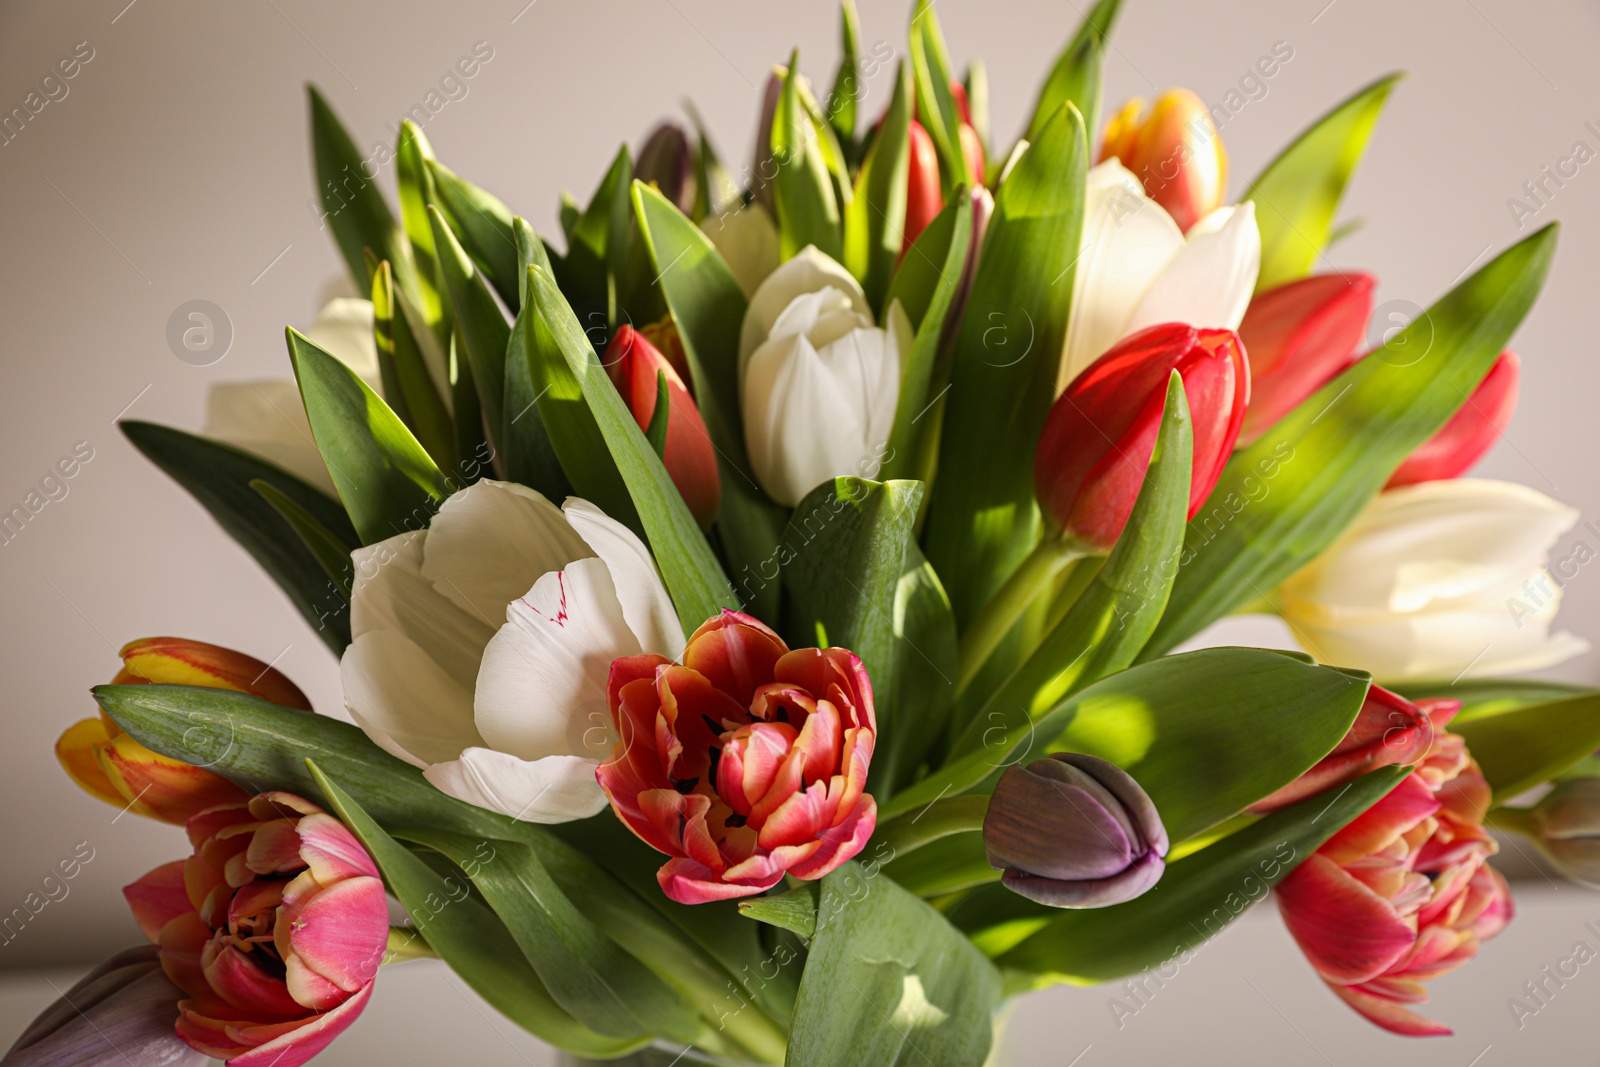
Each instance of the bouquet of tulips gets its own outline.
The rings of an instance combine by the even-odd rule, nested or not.
[[[766,85],[754,163],[734,175],[705,133],[666,123],[614,161],[585,205],[566,197],[549,235],[439,161],[416,125],[364,155],[314,89],[309,104],[320,209],[361,296],[333,300],[308,332],[287,331],[294,381],[216,387],[204,435],[133,421],[122,429],[268,571],[339,660],[347,720],[315,713],[291,680],[246,654],[176,637],[133,641],[95,717],[65,731],[57,755],[77,784],[115,805],[186,827],[191,849],[124,890],[149,945],[116,956],[24,1033],[3,1064],[176,1063],[212,1057],[243,1067],[296,1067],[328,1045],[368,1004],[383,964],[435,956],[514,1023],[583,1061],[980,1065],[1003,998],[1057,982],[1105,983],[1182,960],[1269,892],[1312,967],[1354,1012],[1399,1035],[1449,1033],[1414,1010],[1431,980],[1465,963],[1513,917],[1490,826],[1527,836],[1576,880],[1600,880],[1600,694],[1506,675],[1555,663],[1586,646],[1550,628],[1560,595],[1545,562],[1576,514],[1528,487],[1460,477],[1501,434],[1515,405],[1520,362],[1505,346],[1543,285],[1557,233],[1535,232],[1366,345],[1375,279],[1325,267],[1339,202],[1395,81],[1379,80],[1318,119],[1229,204],[1226,156],[1212,111],[1183,89],[1120,107],[1102,124],[1101,67],[1118,2],[1098,2],[1048,74],[1021,139],[995,141],[980,62],[958,77],[931,3],[918,0],[905,47],[866,47],[846,0],[839,72],[823,95],[791,56]],[[1281,615],[1304,651],[1203,646],[1202,630],[1239,611]],[[386,167],[399,187],[396,212],[375,183]]]

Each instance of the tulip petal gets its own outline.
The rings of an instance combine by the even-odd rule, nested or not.
[[[790,865],[788,873],[801,880],[813,880],[823,876],[860,853],[872,835],[876,826],[877,807],[874,798],[863,795],[845,820],[819,835],[821,847],[806,858]]]
[[[571,755],[555,755],[529,761],[487,748],[467,748],[458,760],[434,764],[423,773],[430,783],[452,797],[524,821],[549,824],[567,822],[598,814],[606,805],[606,797],[595,780],[600,761]]]
[[[741,707],[749,707],[758,687],[773,678],[776,665],[789,650],[780,637],[760,621],[742,613],[724,610],[720,615],[704,624],[691,636],[683,655],[683,665],[707,678],[712,686],[726,694]]]
[[[1182,322],[1197,328],[1237,329],[1247,309],[1259,273],[1261,248],[1253,201],[1217,209],[1196,223],[1183,246],[1143,296],[1126,328],[1128,333],[1165,322]]]
[[[298,822],[299,855],[318,883],[328,885],[339,879],[361,877],[378,877],[379,871],[370,856],[346,827],[338,820],[324,813],[312,813]]]
[[[129,804],[129,798],[123,797],[100,766],[97,757],[98,752],[109,740],[109,733],[100,717],[82,719],[67,729],[57,741],[55,750],[58,760],[71,779],[89,794],[110,804],[120,807]]]
[[[352,297],[335,297],[324,304],[313,323],[305,332],[306,338],[336,357],[381,395],[382,388],[374,326],[374,306],[369,300]]]
[[[423,574],[424,557],[429,531],[409,532],[353,551],[352,558],[355,580],[351,608],[352,637],[357,640],[369,633],[387,631],[404,635],[459,684],[470,688],[475,678],[482,649],[498,624],[503,604],[482,614],[463,609],[436,589],[433,580]]]
[[[848,297],[850,306],[870,317],[869,306],[860,285],[845,267],[813,246],[809,245],[766,277],[750,299],[741,328],[739,366],[739,378],[742,393],[748,363],[752,354],[761,343],[768,339],[777,320],[796,298],[831,286]]]
[[[754,884],[725,882],[710,868],[686,858],[674,858],[658,869],[657,880],[666,896],[680,904],[697,904],[720,900],[735,899],[762,893],[783,879],[783,870],[777,870],[771,874],[770,880],[762,879]]]
[[[1020,871],[1006,871],[1002,876],[1002,883],[1013,892],[1048,906],[1062,908],[1095,908],[1108,906],[1131,900],[1145,893],[1158,882],[1165,869],[1164,859],[1150,850],[1138,857],[1123,870],[1107,878],[1062,880],[1030,875]]]
[[[685,646],[682,625],[656,568],[650,551],[634,533],[590,502],[570,496],[561,508],[572,529],[604,563],[609,573],[623,615],[643,651],[657,653],[676,660]]]
[[[159,940],[162,929],[173,919],[193,911],[193,906],[185,888],[184,873],[186,861],[178,860],[157,867],[126,887],[122,891],[141,930],[153,943]]]
[[[724,260],[747,298],[752,297],[766,278],[779,267],[781,255],[779,234],[771,217],[758,201],[707,217],[700,225]]]
[[[418,766],[456,758],[463,749],[484,743],[474,721],[472,688],[458,680],[411,638],[395,630],[381,629],[358,636],[341,658],[340,671],[346,706],[354,721],[394,754]],[[450,606],[436,597],[441,606]]]
[[[1415,929],[1396,915],[1394,907],[1321,853],[1312,854],[1277,886],[1278,901],[1285,923],[1314,967],[1327,981],[1347,985],[1366,981],[1384,973],[1411,948],[1416,939]]]
[[[337,496],[333,480],[311,434],[298,386],[290,379],[216,383],[208,389],[202,434],[270,462],[331,496]]]
[[[280,705],[311,711],[311,705],[301,690],[272,666],[253,657],[224,647],[187,639],[170,637],[151,637],[130,642],[120,650],[126,671],[142,681],[159,684],[173,684],[225,689],[254,695]]]
[[[180,993],[152,962],[109,968],[103,966],[73,987],[25,1031],[3,1058],[8,1067],[69,1067],[98,1064],[134,1064],[151,1067],[203,1067],[208,1061],[203,1053],[184,1045],[174,1030]]]
[[[1386,1030],[1405,1036],[1419,1037],[1428,1036],[1451,1036],[1454,1032],[1443,1025],[1416,1014],[1389,1000],[1371,995],[1350,987],[1328,983],[1333,992],[1369,1021]]]
[[[196,812],[241,800],[248,796],[241,788],[209,770],[158,754],[146,748],[127,734],[119,734],[98,750],[98,764],[111,784],[133,801],[130,809],[181,826]]]
[[[289,941],[292,956],[311,971],[349,993],[373,981],[385,950],[389,929],[387,904],[383,884],[377,876],[360,876],[339,880],[315,895],[306,905],[293,911]],[[330,1005],[306,1002],[297,994],[292,967],[288,991],[304,1006],[320,1009]]]
[[[268,973],[250,956],[224,941],[213,939],[201,957],[204,976],[211,990],[234,1008],[253,1013],[264,1013],[271,1016],[292,1017],[302,1012],[303,1008],[290,996],[285,981]]]
[[[228,1060],[229,1067],[298,1067],[320,1053],[361,1014],[370,998],[373,987],[369,984],[333,1010],[317,1016],[292,1031],[280,1035]],[[245,1038],[251,1036],[253,1027],[241,1027],[238,1032]]]

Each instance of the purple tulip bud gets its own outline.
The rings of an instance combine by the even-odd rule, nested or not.
[[[692,210],[696,192],[693,168],[693,150],[686,132],[675,123],[663,122],[654,129],[639,150],[635,165],[635,178],[648,184],[654,183],[663,196],[687,214]]]
[[[1169,841],[1154,803],[1134,779],[1115,765],[1084,754],[1058,753],[1023,766],[1011,766],[1003,773],[992,795],[982,831],[989,864],[1003,872],[1002,883],[1016,893],[1048,906],[1068,908],[1102,907],[1130,900],[1149,890],[1161,877]]]
[[[180,1040],[175,1030],[181,991],[167,979],[160,964],[158,946],[148,945],[122,951],[94,969],[37,1017],[0,1061],[0,1067],[199,1067],[209,1059]]]

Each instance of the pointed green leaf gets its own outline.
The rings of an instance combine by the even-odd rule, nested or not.
[[[331,228],[358,292],[366,289],[367,275],[364,250],[370,248],[378,257],[396,263],[405,284],[415,285],[416,279],[396,222],[375,181],[376,169],[361,153],[340,120],[317,89],[309,84],[307,88],[316,183],[324,214],[322,218]]]
[[[1308,275],[1330,241],[1336,212],[1348,181],[1360,161],[1372,131],[1394,85],[1401,76],[1393,73],[1362,89],[1315,122],[1288,147],[1255,180],[1243,199],[1255,201],[1262,246],[1261,266],[1256,289],[1257,293]]]
[[[808,942],[815,935],[819,888],[815,883],[803,884],[787,892],[756,897],[740,901],[738,907],[740,915],[792,932]]]
[[[926,554],[945,582],[960,623],[970,619],[1034,545],[1040,528],[1033,492],[1032,461],[1035,447],[1054,396],[1079,240],[1087,150],[1081,117],[1067,104],[1025,152],[998,193],[960,333],[924,539]]]
[[[568,251],[564,262],[556,265],[564,290],[573,293],[573,301],[581,303],[596,303],[607,307],[608,318],[616,299],[615,286],[624,268],[630,215],[629,192],[633,169],[627,146],[622,145],[589,203],[575,221],[568,237]]]
[[[1405,329],[1324,386],[1251,445],[1233,455],[1205,506],[1190,523],[1182,562],[1168,609],[1141,658],[1159,656],[1242,604],[1272,592],[1278,584],[1329,546],[1382,488],[1397,466],[1450,419],[1486,374],[1526,314],[1542,286],[1554,252],[1556,229],[1549,225],[1515,245],[1454,288]]]
[[[1088,143],[1096,146],[1101,92],[1101,69],[1104,47],[1120,5],[1120,0],[1099,0],[1082,21],[1074,36],[1062,50],[1040,91],[1025,137],[1030,141],[1036,139],[1046,123],[1065,102],[1073,102],[1084,117]]]
[[[434,201],[434,190],[428,164],[432,158],[431,146],[420,129],[410,119],[403,121],[395,150],[396,180],[402,227],[408,241],[415,272],[419,309],[430,322],[438,322],[442,314],[443,295],[438,287],[442,282],[433,233],[427,214],[427,206]]]
[[[138,450],[193,496],[237,543],[243,547],[281,588],[307,622],[337,655],[350,643],[348,604],[317,558],[287,520],[251,487],[255,481],[266,482],[281,492],[348,547],[360,544],[348,517],[337,501],[278,467],[238,449],[169,427],[141,421],[125,421],[118,425]]]
[[[933,140],[941,165],[942,187],[947,195],[960,185],[973,186],[981,176],[970,173],[960,139],[961,116],[950,88],[954,78],[947,51],[932,0],[917,0],[913,10],[909,33],[909,48],[916,94],[917,110],[921,123]]]
[[[1518,707],[1495,714],[1479,715],[1463,723],[1454,719],[1448,729],[1463,736],[1495,794],[1497,804],[1561,774],[1600,748],[1600,693],[1590,692],[1557,700]]]
[[[427,166],[433,181],[437,203],[461,245],[507,306],[514,311],[520,306],[520,277],[510,209],[495,196],[465,180],[448,168],[430,158]]]
[[[504,436],[505,364],[510,328],[477,268],[456,239],[437,207],[430,205],[429,212],[446,287],[455,320],[458,342],[457,356],[465,355],[477,388],[491,443],[498,447]]]
[[[886,306],[885,295],[904,244],[909,160],[908,133],[912,103],[909,72],[903,63],[898,66],[894,92],[887,111],[873,139],[856,180],[855,195],[846,208],[844,218],[844,264],[861,282],[869,305],[880,318]]]
[[[664,371],[658,371],[657,382],[656,399],[651,418],[645,432],[646,437],[657,457],[663,459],[666,447],[670,406],[667,384]]]
[[[315,558],[339,593],[347,601],[351,598],[354,576],[351,560],[352,546],[343,542],[295,500],[268,481],[258,478],[250,481],[249,485],[288,523]]]
[[[431,458],[394,413],[352,370],[291,328],[287,330],[289,352],[314,437],[352,521],[364,545],[426,526],[438,502],[450,493],[449,487]]]
[[[1391,687],[1409,700],[1417,701],[1432,698],[1454,699],[1462,703],[1461,711],[1450,721],[1459,725],[1478,718],[1514,710],[1530,704],[1539,704],[1594,692],[1591,687],[1526,678],[1482,678],[1453,681],[1421,682],[1399,684]]]
[[[794,52],[784,77],[771,131],[771,148],[777,171],[773,184],[782,258],[786,260],[810,244],[836,260],[842,256],[841,216],[833,182],[819,143],[820,132],[799,94],[798,51]]]
[[[441,470],[453,470],[457,465],[456,444],[451,416],[437,390],[404,314],[399,312],[390,263],[383,261],[374,273],[371,294],[374,310],[375,339],[386,396],[398,399],[396,409]]]
[[[829,118],[840,141],[848,145],[855,139],[857,129],[859,100],[863,94],[860,82],[859,64],[861,31],[855,0],[844,0],[841,4],[841,59],[829,99]]]
[[[990,118],[990,96],[986,65],[979,57],[970,61],[964,84],[967,94],[971,124],[987,157],[992,151],[992,144]]]

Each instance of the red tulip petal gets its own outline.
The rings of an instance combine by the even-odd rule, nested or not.
[[[171,920],[160,932],[159,939],[163,969],[171,981],[191,997],[214,997],[203,971],[201,957],[211,937],[211,931],[194,911],[190,911]]]
[[[801,880],[813,880],[830,872],[859,853],[871,837],[876,825],[877,810],[875,800],[870,796],[864,796],[844,821],[819,835],[822,847],[806,859],[795,863],[790,867],[788,873]]]
[[[1330,988],[1360,1014],[1376,1025],[1386,1030],[1406,1036],[1450,1036],[1453,1032],[1449,1028],[1414,1013],[1389,1000],[1367,994],[1352,988],[1329,983]]]
[[[328,885],[340,879],[362,877],[379,878],[379,872],[372,859],[350,831],[332,815],[314,814],[302,818],[297,827],[300,857],[319,883]]]
[[[228,1067],[298,1067],[321,1052],[361,1014],[370,998],[372,988],[369,984],[332,1011],[316,1016],[291,1032],[277,1036],[245,1053],[228,1060]],[[246,1037],[253,1035],[251,1028],[242,1028],[237,1032]]]
[[[753,617],[724,609],[722,614],[702,625],[687,641],[682,661],[685,666],[705,676],[713,686],[730,696],[742,708],[749,707],[756,688],[774,679],[774,665],[789,649],[775,633]]]
[[[193,912],[193,906],[185,889],[184,880],[185,861],[179,860],[159,866],[124,888],[123,893],[142,932],[153,943],[158,942],[163,928],[173,919]]]
[[[754,884],[735,884],[722,881],[714,871],[691,860],[675,857],[659,868],[657,878],[665,895],[680,904],[698,904],[712,901],[732,899],[758,894],[777,884],[783,878],[783,871],[777,871],[767,882]]]
[[[205,977],[212,990],[227,1003],[241,1010],[268,1016],[291,1017],[303,1013],[305,1009],[291,997],[283,980],[269,974],[247,955],[225,941],[213,940],[201,958]]]
[[[348,993],[372,981],[383,956],[389,930],[387,902],[382,882],[377,876],[357,876],[330,885],[293,914],[289,940],[292,954],[313,970]]]
[[[1369,809],[1341,830],[1322,846],[1318,852],[1336,864],[1351,862],[1381,849],[1438,811],[1441,805],[1434,793],[1417,774],[1411,774]]]
[[[1411,948],[1416,938],[1415,930],[1397,916],[1392,906],[1319,852],[1310,856],[1277,886],[1278,902],[1286,925],[1314,967],[1326,980],[1351,985],[1381,975]]]

